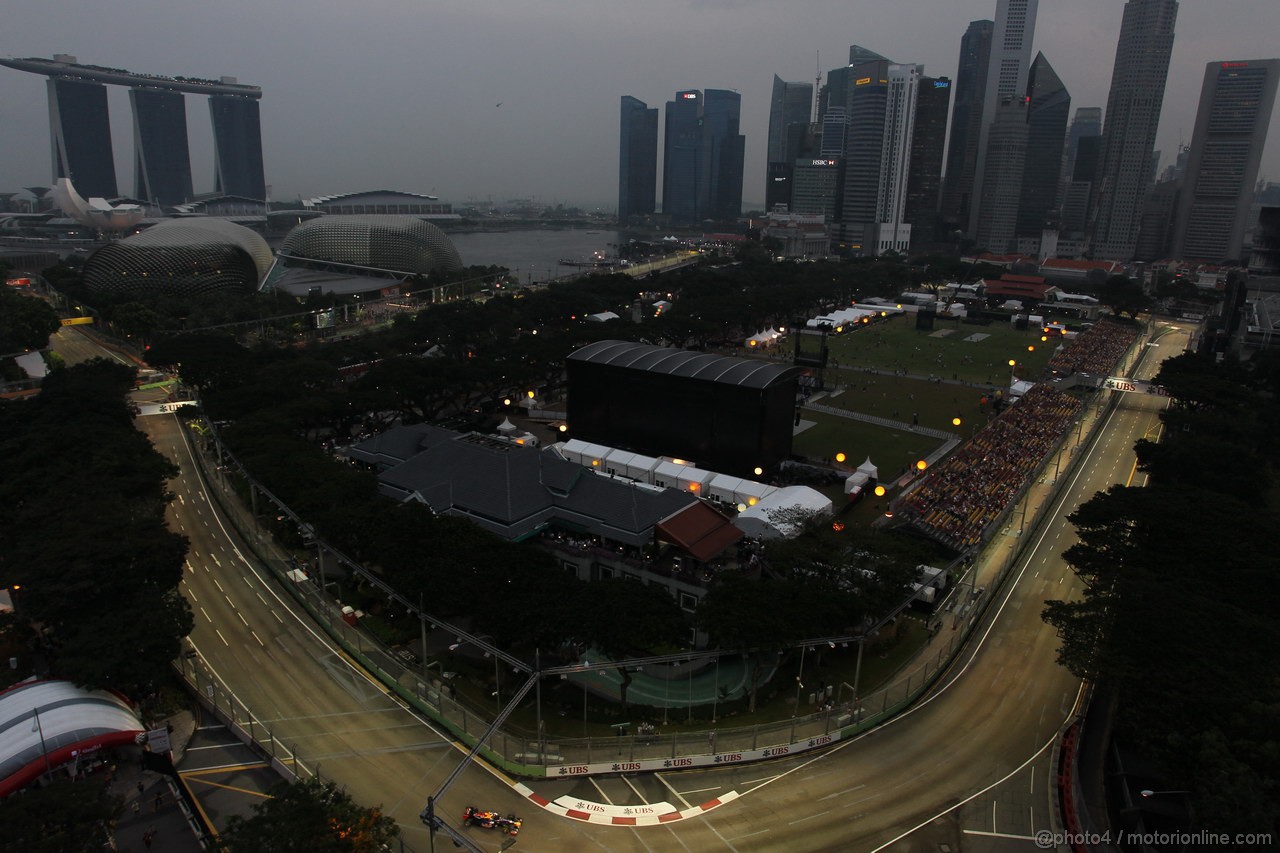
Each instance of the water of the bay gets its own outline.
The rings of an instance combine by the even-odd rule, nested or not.
[[[460,255],[464,265],[494,265],[506,267],[522,280],[542,281],[583,271],[582,268],[565,265],[561,261],[589,261],[597,252],[608,258],[617,258],[617,244],[626,237],[615,230],[530,229],[498,232],[448,232],[448,236]]]

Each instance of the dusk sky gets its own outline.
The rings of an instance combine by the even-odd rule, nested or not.
[[[216,78],[227,75],[260,87],[266,176],[274,200],[379,188],[431,193],[456,204],[472,199],[530,198],[613,210],[616,206],[619,96],[630,94],[659,108],[680,88],[734,88],[742,94],[742,131],[747,138],[744,207],[762,204],[767,123],[772,75],[803,82],[844,63],[854,42],[898,61],[923,63],[928,74],[955,77],[961,35],[971,20],[995,17],[996,0],[477,0],[447,3],[430,0],[105,0],[7,0],[0,28],[0,56],[50,58],[56,53],[74,54],[80,62],[161,75]],[[1205,62],[1280,56],[1280,0],[1182,0],[1157,144],[1167,164],[1181,141],[1190,143]],[[1072,94],[1072,106],[1105,106],[1124,0],[1041,0],[1035,40]],[[0,192],[51,183],[45,78],[0,67]],[[206,99],[187,95],[195,190],[212,190],[212,155]],[[117,176],[122,193],[132,192],[132,130],[126,89],[111,87],[111,106]],[[1280,182],[1280,115],[1272,123],[1261,177]]]

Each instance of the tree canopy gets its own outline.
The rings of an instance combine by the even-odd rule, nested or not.
[[[392,818],[382,813],[381,807],[364,808],[355,803],[347,792],[334,783],[313,779],[301,782],[283,783],[272,790],[268,798],[258,803],[249,817],[231,816],[219,840],[222,849],[230,853],[379,853],[391,849],[391,842],[399,836],[399,829]]]
[[[165,527],[166,481],[177,471],[134,427],[124,394],[133,384],[134,371],[126,366],[98,359],[50,374],[38,398],[0,405],[0,458],[5,459],[5,475],[0,481],[0,499],[7,511],[0,518],[0,585],[17,587],[15,607],[23,621],[37,630],[54,673],[87,687],[110,687],[135,697],[149,691],[180,651],[179,641],[192,629],[190,607],[178,592],[187,548],[186,538]]]
[[[0,356],[28,350],[42,349],[47,346],[49,337],[60,328],[60,320],[52,307],[41,299],[18,293],[7,287],[0,287]]]
[[[1272,651],[1280,646],[1280,620],[1266,593],[1278,580],[1274,532],[1280,528],[1273,474],[1279,449],[1276,360],[1264,354],[1245,364],[1230,358],[1218,365],[1207,355],[1188,354],[1166,361],[1155,381],[1169,390],[1173,404],[1161,415],[1166,428],[1160,440],[1138,443],[1139,467],[1151,476],[1148,488],[1117,486],[1085,503],[1070,517],[1080,538],[1063,556],[1087,585],[1081,601],[1047,601],[1043,617],[1060,631],[1059,660],[1078,676],[1107,682],[1119,691],[1119,730],[1163,764],[1165,772],[1192,792],[1194,811],[1201,826],[1244,831],[1274,828],[1280,817],[1280,674]]]

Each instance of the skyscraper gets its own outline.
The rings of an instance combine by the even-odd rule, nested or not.
[[[665,114],[662,211],[676,222],[694,222],[699,218],[697,201],[699,168],[701,153],[701,121],[702,93],[697,90],[683,90],[676,93],[675,99],[666,103]]]
[[[267,200],[262,151],[259,105],[258,98],[236,95],[215,94],[208,97],[214,138],[215,168],[215,192],[261,201]]]
[[[909,172],[917,102],[922,66],[911,64],[890,64],[887,70],[887,85],[883,123],[884,128],[877,185],[874,238],[867,241],[876,255],[891,251],[904,254],[910,249],[911,227],[905,217]]]
[[[992,170],[987,169],[988,139],[997,111],[1011,99],[1025,97],[1038,4],[1038,0],[998,0],[996,19],[992,38],[973,177],[968,233],[976,234],[985,199],[984,182],[987,174],[1000,174],[1000,163]],[[1008,151],[1007,145],[1002,144],[1001,151]]]
[[[1057,217],[1059,180],[1071,101],[1069,93],[1042,53],[1038,53],[1029,73],[1027,94],[1028,104],[1028,133],[1017,227],[1017,235],[1039,238],[1051,216]]]
[[[1150,158],[1154,145],[1164,93],[1178,7],[1178,0],[1128,0],[1125,6],[1104,122],[1102,155],[1089,249],[1094,258],[1126,261],[1134,257],[1144,200],[1151,185]]]
[[[794,163],[794,175],[790,213],[813,215],[823,215],[829,221],[835,217],[839,186],[839,159],[832,157],[809,157],[797,159]]]
[[[741,213],[742,189],[745,148],[745,139],[740,133],[741,96],[733,90],[706,89],[703,103],[702,126],[702,162],[706,165],[699,176],[699,218],[719,221],[736,219]]]
[[[1175,258],[1219,262],[1224,260],[1241,261],[1243,244],[1255,185],[1280,78],[1280,59],[1212,62],[1206,68],[1193,136],[1175,222],[1172,253]]]
[[[656,205],[658,110],[631,96],[621,96],[620,133],[618,222],[624,225],[633,218],[655,213]]]
[[[844,105],[828,108],[822,118],[821,127],[821,140],[818,155],[823,158],[838,158],[844,156],[848,123]]]
[[[987,134],[987,156],[983,165],[981,214],[970,221],[976,226],[975,239],[979,247],[998,254],[1013,252],[1016,248],[1016,229],[1021,196],[1028,132],[1026,96],[1003,96]]]
[[[1078,107],[1069,128],[1066,153],[1064,163],[1064,175],[1069,181],[1074,174],[1076,153],[1081,139],[1088,137],[1100,137],[1102,132],[1102,109],[1097,107]]]
[[[843,170],[842,198],[840,204],[841,239],[856,251],[871,252],[875,225],[880,221],[877,215],[881,170],[885,139],[885,119],[888,90],[888,71],[891,63],[885,59],[871,59],[845,69],[844,80],[848,85],[846,108],[848,123]]]
[[[54,76],[47,79],[54,178],[68,178],[84,198],[112,198],[118,196],[108,111],[106,86],[98,82]]]
[[[922,76],[919,81],[912,138],[904,217],[912,228],[911,237],[912,247],[923,247],[935,241],[941,191],[941,175],[944,156],[947,119],[952,87],[950,79]]]
[[[184,95],[180,92],[158,88],[138,86],[129,91],[133,112],[135,151],[135,196],[159,205],[170,206],[190,201],[193,193]]]
[[[741,101],[739,94],[730,90],[707,89],[705,95],[697,90],[682,90],[666,106],[663,183],[663,211],[676,222],[691,223],[707,219],[718,220],[734,219],[741,213],[741,205],[745,139],[739,132]]]
[[[788,141],[792,137],[788,129],[795,125],[809,125],[813,92],[813,84],[805,82],[787,82],[774,75],[767,144],[767,166],[765,195],[766,209],[772,209],[775,204],[789,204],[793,164],[799,152],[791,149]]]
[[[947,154],[946,173],[942,204],[942,218],[948,229],[967,232],[972,198],[973,173],[976,162],[993,31],[995,23],[986,19],[971,22],[962,39],[955,91],[955,103],[952,115],[950,147]]]
[[[52,60],[33,58],[0,58],[0,65],[48,77],[54,179],[70,178],[81,195],[91,197],[116,197],[117,190],[105,85],[129,86],[133,109],[135,193],[152,202],[169,205],[189,200],[192,194],[186,120],[182,93],[209,95],[215,154],[215,191],[264,200],[266,193],[263,166],[258,100],[263,96],[259,87],[239,83],[233,76],[215,80],[133,73],[126,70],[79,64],[75,56],[57,53]]]

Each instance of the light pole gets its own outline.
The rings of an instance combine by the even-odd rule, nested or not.
[[[536,725],[538,741],[539,761],[545,762],[545,738],[543,722],[541,712],[541,682],[540,649],[535,648],[535,659],[534,676],[537,680],[535,684],[536,698],[535,702],[536,712]]]
[[[693,705],[692,698],[692,677],[693,667],[691,666],[687,675],[687,723],[692,723],[692,709]]]
[[[795,706],[793,710],[793,718],[797,717],[803,683],[802,683],[804,660],[807,646],[801,645],[802,652],[799,669],[798,673],[796,677],[797,688]]]
[[[663,678],[664,684],[664,716],[663,721],[665,727],[668,724],[669,714],[669,696],[670,674],[668,671],[668,676]],[[680,664],[676,663],[677,667]]]
[[[588,692],[585,679],[589,676],[589,672],[584,672],[582,687],[583,697],[583,736],[586,737],[587,727],[588,697]],[[584,667],[589,667],[590,665],[588,660],[584,658],[582,662]]]
[[[860,722],[861,710],[859,687],[865,637],[861,635],[858,640],[858,651],[855,669],[855,676],[852,688],[854,705],[856,710],[856,722]]]
[[[39,706],[34,707],[34,718],[35,722],[32,731],[38,731],[41,745],[41,750],[45,766],[45,775],[48,775],[51,771],[50,763],[39,714]]]
[[[717,712],[719,688],[718,683],[718,674],[720,662],[720,655],[717,653],[715,668],[715,682],[713,686],[713,708],[712,723],[715,724],[717,720]]]

